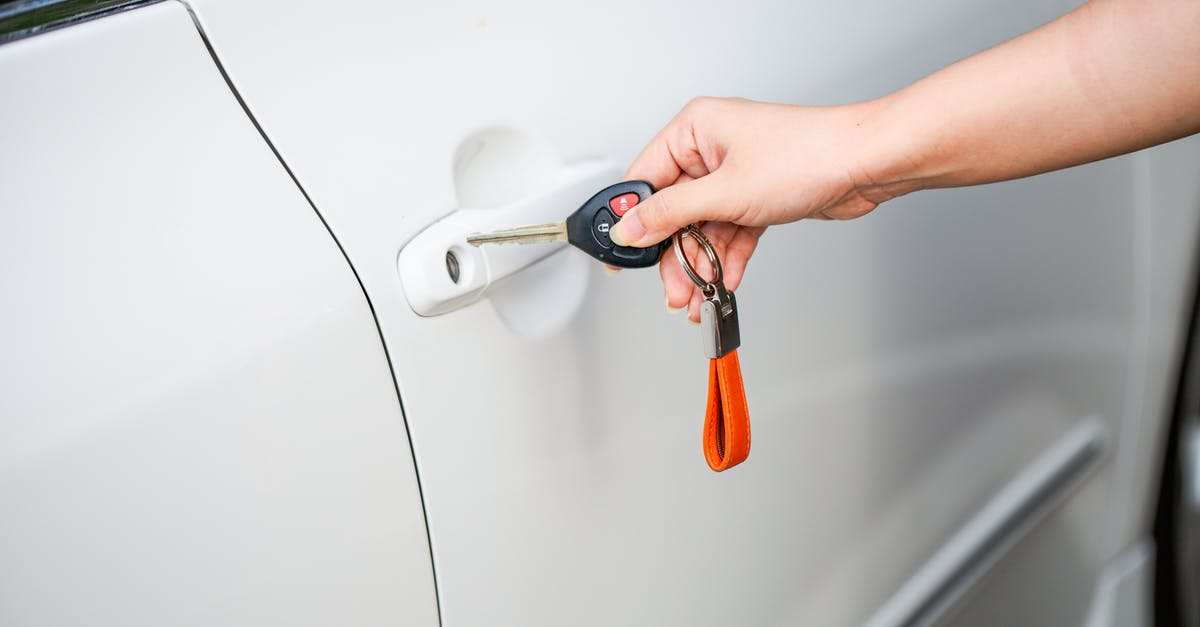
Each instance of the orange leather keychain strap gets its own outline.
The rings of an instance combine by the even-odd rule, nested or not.
[[[745,393],[737,351],[733,350],[719,358],[710,359],[708,398],[703,438],[703,450],[708,465],[715,471],[723,471],[740,463],[747,458],[750,448],[750,425]]]

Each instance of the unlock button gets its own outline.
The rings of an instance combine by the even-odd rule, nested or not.
[[[616,219],[611,212],[606,209],[602,209],[594,216],[593,227],[593,235],[598,243],[605,248],[612,248],[612,241],[610,235],[610,231]]]

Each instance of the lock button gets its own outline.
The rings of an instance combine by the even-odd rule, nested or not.
[[[612,213],[605,209],[601,209],[596,214],[593,221],[593,235],[598,243],[603,247],[607,249],[612,248],[613,244],[610,235],[611,229],[616,220]]]

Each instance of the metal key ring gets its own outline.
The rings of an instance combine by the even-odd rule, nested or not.
[[[691,224],[677,231],[673,236],[674,249],[678,260],[688,276],[696,285],[706,292],[723,282],[723,270],[719,259],[714,248],[710,242],[695,224]],[[704,250],[714,270],[714,275],[711,281],[704,281],[698,274],[683,252],[682,239],[688,236],[692,236]]]

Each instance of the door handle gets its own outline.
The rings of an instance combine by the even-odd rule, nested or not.
[[[402,247],[397,262],[402,287],[411,308],[420,316],[433,316],[448,313],[479,300],[499,281],[526,268],[563,248],[566,243],[492,245],[477,247],[465,243],[467,235],[522,225],[561,221],[595,192],[619,179],[622,170],[607,160],[592,160],[562,167],[552,183],[543,191],[495,209],[461,208],[427,227]]]

